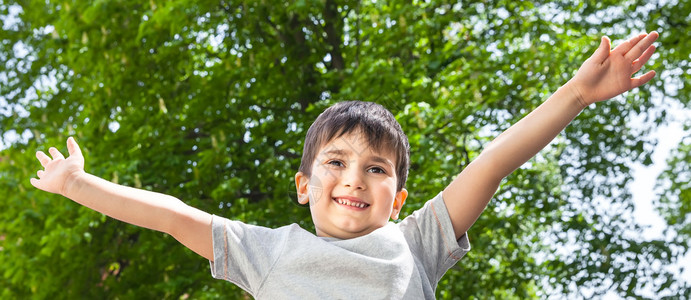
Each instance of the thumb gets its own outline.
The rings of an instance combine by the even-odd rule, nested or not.
[[[35,178],[30,178],[30,183],[36,188],[41,189],[39,180]]]
[[[67,145],[68,151],[70,156],[76,155],[78,156],[82,156],[82,154],[79,146],[76,142],[73,137],[69,137],[67,141]]]
[[[600,45],[591,58],[597,63],[601,63],[605,61],[609,56],[611,48],[611,43],[608,37],[606,36],[602,36]]]

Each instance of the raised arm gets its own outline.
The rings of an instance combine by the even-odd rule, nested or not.
[[[38,179],[34,178],[30,180],[32,185],[42,190],[62,195],[80,204],[119,220],[135,225],[167,233],[195,252],[208,259],[213,261],[213,255],[211,231],[211,216],[207,213],[187,205],[172,196],[128,187],[116,184],[84,172],[84,158],[78,145],[73,138],[69,138],[67,142],[69,157],[65,158],[56,148],[50,147],[49,152],[52,158],[40,151],[36,155],[44,169],[37,172]]]
[[[648,34],[641,34],[630,39],[610,51],[610,41],[606,37],[602,38],[600,46],[592,56],[584,62],[574,77],[552,95],[540,106],[500,135],[488,145],[482,153],[459,174],[443,192],[443,197],[448,209],[457,238],[463,235],[478,218],[499,186],[501,180],[534,156],[552,140],[587,106],[593,103],[606,100],[646,83],[654,77],[655,72],[651,71],[639,77],[630,77],[642,68],[655,51],[653,43],[659,36],[655,31]]]

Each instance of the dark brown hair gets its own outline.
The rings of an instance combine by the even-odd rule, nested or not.
[[[396,156],[395,164],[397,180],[397,191],[401,190],[405,185],[408,176],[410,148],[407,137],[402,130],[392,113],[382,106],[376,103],[357,101],[345,101],[333,105],[320,114],[308,130],[306,135],[301,163],[299,170],[307,176],[311,176],[312,165],[321,147],[334,139],[355,131],[360,131],[367,140],[369,147],[378,152],[387,151],[393,152]]]

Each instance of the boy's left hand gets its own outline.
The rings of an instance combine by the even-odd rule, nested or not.
[[[593,103],[609,99],[646,83],[655,76],[655,71],[650,71],[641,76],[632,78],[631,76],[642,68],[650,58],[656,49],[653,43],[659,35],[654,31],[648,34],[640,34],[622,43],[610,51],[610,42],[608,38],[603,36],[599,47],[594,54],[583,63],[576,74],[568,83],[579,98],[582,105],[586,106]]]

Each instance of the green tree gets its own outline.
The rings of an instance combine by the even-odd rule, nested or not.
[[[665,124],[670,118],[648,99],[659,95],[689,108],[689,42],[686,37],[691,1],[633,1],[541,2],[493,1],[462,3],[443,1],[248,1],[8,1],[1,3],[0,130],[5,148],[0,154],[0,190],[8,191],[0,206],[0,297],[64,297],[218,298],[244,294],[235,285],[211,279],[207,263],[168,236],[109,219],[63,198],[34,190],[27,181],[39,167],[33,153],[75,136],[83,149],[88,172],[119,183],[169,194],[205,211],[269,228],[296,222],[308,230],[312,228],[308,209],[295,204],[293,175],[299,164],[305,131],[322,109],[339,100],[358,99],[379,102],[394,112],[410,139],[412,150],[407,215],[441,190],[498,133],[528,113],[570,77],[595,48],[600,34],[620,39],[639,31],[659,30],[661,46],[651,68],[662,71],[659,78],[644,88],[587,109],[547,149],[506,179],[493,201],[469,233],[474,250],[443,278],[437,290],[438,298],[527,298],[564,295],[587,298],[612,291],[624,297],[689,297],[689,284],[667,268],[689,249],[688,142],[681,146],[661,179],[667,188],[661,193],[660,208],[678,238],[646,240],[635,234],[643,230],[632,217],[631,166],[635,161],[649,164],[655,141],[645,138],[650,129],[629,123],[632,118],[642,115],[656,124]]]

